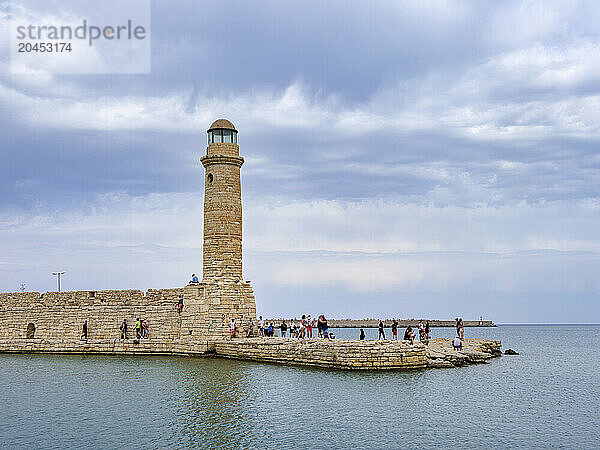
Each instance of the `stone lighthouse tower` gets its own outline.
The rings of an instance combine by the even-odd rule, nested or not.
[[[239,154],[238,133],[233,124],[225,119],[217,119],[208,130],[208,145],[204,156],[200,160],[205,169],[204,221],[203,240],[203,278],[201,283],[191,283],[184,288],[184,301],[185,305],[181,318],[182,333],[194,340],[201,339],[221,338],[229,335],[229,320],[235,319],[237,336],[245,336],[250,318],[256,322],[256,307],[252,286],[242,278],[242,207],[240,170],[244,160]]]
[[[208,144],[206,155],[200,158],[205,170],[204,225],[203,269],[203,282],[239,282],[242,278],[242,212],[240,170],[244,160],[239,154],[239,147],[237,143],[237,131],[232,123],[225,119],[217,119],[208,130]]]

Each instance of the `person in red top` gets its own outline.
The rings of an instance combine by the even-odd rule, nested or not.
[[[310,315],[308,315],[306,320],[307,322],[306,329],[307,327],[307,336],[308,338],[312,338],[312,319]]]
[[[231,317],[229,325],[230,329],[230,337],[233,339],[235,336],[235,319]]]

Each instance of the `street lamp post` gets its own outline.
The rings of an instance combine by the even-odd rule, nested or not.
[[[61,275],[63,275],[66,273],[64,272],[53,272],[52,274],[55,276],[57,276],[58,290],[59,293],[61,290],[61,285],[60,283],[61,279]]]

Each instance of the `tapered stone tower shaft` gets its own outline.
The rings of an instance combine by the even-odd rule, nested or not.
[[[206,155],[200,158],[205,170],[204,224],[203,282],[237,282],[242,280],[242,215],[240,169],[245,160],[239,154],[239,148],[237,144],[237,131],[232,123],[225,119],[217,119],[208,130],[208,144]]]

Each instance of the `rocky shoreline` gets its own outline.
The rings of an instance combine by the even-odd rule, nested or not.
[[[497,340],[493,340],[470,338],[463,340],[463,347],[460,351],[453,348],[451,339],[437,338],[430,341],[426,347],[427,365],[428,368],[450,368],[468,365],[484,363],[493,358],[502,356],[501,345],[501,341]]]

